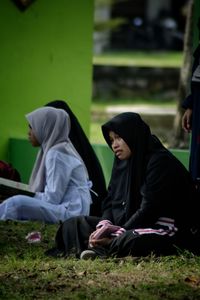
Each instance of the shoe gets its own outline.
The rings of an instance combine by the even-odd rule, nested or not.
[[[41,233],[39,232],[34,232],[36,231],[28,233],[26,237],[24,238],[26,239],[28,243],[37,243],[41,242]]]
[[[80,258],[80,259],[87,260],[89,259],[94,260],[97,256],[97,254],[92,250],[85,250],[81,253]]]
[[[54,247],[50,249],[49,249],[43,253],[45,254],[45,255],[56,258],[60,258],[64,257],[64,251],[60,250],[55,247]]]

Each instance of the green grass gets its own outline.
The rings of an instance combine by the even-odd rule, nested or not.
[[[94,144],[105,144],[105,140],[104,139],[101,130],[101,125],[105,123],[110,117],[110,115],[106,113],[106,109],[110,106],[115,106],[115,107],[123,105],[123,106],[127,106],[127,111],[129,106],[135,107],[134,106],[134,105],[138,105],[136,106],[143,105],[141,106],[147,105],[150,107],[162,107],[163,109],[172,107],[175,108],[177,104],[174,98],[166,98],[162,97],[159,95],[153,95],[151,96],[137,96],[133,99],[94,99],[91,106],[91,114],[90,137],[90,142]]]
[[[145,67],[180,68],[182,64],[183,52],[170,51],[147,51],[149,52],[141,51],[131,51],[129,52],[109,52],[94,56],[93,59],[93,64],[96,65],[124,66]],[[105,144],[101,131],[101,126],[110,116],[106,114],[106,108],[110,105],[142,105],[146,104],[151,106],[156,105],[164,107],[176,107],[177,105],[176,100],[171,97],[165,90],[161,92],[153,95],[148,92],[144,93],[142,95],[137,95],[137,90],[136,93],[131,99],[110,99],[106,98],[102,99],[94,99],[92,103],[91,110],[92,119],[91,120],[90,135],[90,139],[91,143],[101,143]]]
[[[176,101],[174,98],[165,96],[165,95],[156,94],[154,95],[147,95],[137,96],[137,95],[132,98],[114,98],[116,99],[110,98],[103,98],[93,99],[91,106],[92,111],[93,110],[100,110],[103,108],[105,108],[110,105],[149,105],[168,106],[176,106]]]
[[[81,261],[73,258],[67,259],[53,259],[45,256],[44,251],[51,247],[54,243],[54,237],[58,227],[57,225],[45,225],[35,222],[25,222],[23,223],[11,221],[6,222],[0,221],[1,236],[0,241],[1,248],[0,257],[0,299],[50,299],[84,299],[121,300],[126,299],[149,300],[196,300],[200,299],[200,257],[191,254],[187,252],[182,253],[178,256],[160,257],[151,256],[143,258],[135,258],[129,257],[122,259],[109,259],[105,260],[97,259],[93,261]],[[42,234],[42,239],[41,243],[35,244],[28,244],[25,239],[26,234],[34,230],[40,230]]]
[[[95,55],[93,58],[93,64],[96,65],[102,65],[121,66],[125,66],[148,67],[163,67],[178,68],[182,65],[183,53],[183,52],[178,51],[180,52],[168,51],[167,52],[161,51],[162,52],[156,51],[147,51],[149,52],[141,51],[132,51],[128,52],[112,52],[104,53],[99,55]]]

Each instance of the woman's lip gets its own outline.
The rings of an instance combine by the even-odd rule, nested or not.
[[[116,151],[115,154],[117,156],[118,156],[123,152],[121,151]]]

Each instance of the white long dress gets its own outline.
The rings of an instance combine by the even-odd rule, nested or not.
[[[19,195],[11,197],[4,201],[0,206],[0,220],[39,220],[48,223],[56,223],[60,221],[63,221],[71,217],[81,215],[89,215],[89,210],[91,202],[91,199],[86,171],[84,166],[80,160],[70,154],[66,154],[54,149],[50,149],[47,153],[45,159],[45,187],[44,192],[37,192],[33,198],[28,196]]]

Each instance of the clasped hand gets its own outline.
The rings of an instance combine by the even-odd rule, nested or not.
[[[89,237],[89,247],[105,246],[109,244],[112,240],[115,237],[109,236],[111,237],[105,237],[97,239],[94,237],[98,234],[96,233],[99,233],[100,228],[99,227],[96,231],[92,232],[92,233]]]
[[[114,237],[117,237],[123,234],[126,230],[123,228],[119,226],[114,225],[107,223],[106,223],[95,230],[90,236],[89,239],[89,246],[91,247],[102,246],[106,246],[111,242]]]

